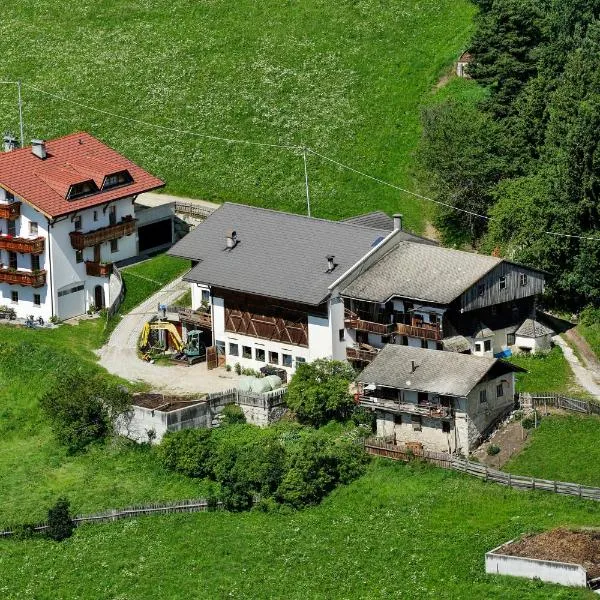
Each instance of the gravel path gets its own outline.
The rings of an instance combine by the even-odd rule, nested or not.
[[[578,383],[587,391],[598,399],[600,399],[600,386],[598,382],[600,381],[600,373],[583,365],[567,342],[561,336],[557,335],[552,338],[554,343],[561,348],[566,359],[568,361]]]
[[[179,277],[125,315],[113,332],[107,344],[98,351],[101,365],[111,373],[130,381],[141,381],[150,384],[153,389],[179,394],[223,391],[236,386],[238,378],[235,374],[229,373],[223,368],[208,371],[205,362],[188,367],[179,365],[161,366],[145,362],[137,357],[137,344],[144,325],[156,312],[159,303],[171,304],[187,290],[189,285]]]

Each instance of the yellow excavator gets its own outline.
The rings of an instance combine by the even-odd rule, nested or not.
[[[200,339],[202,332],[197,330],[187,332],[187,346],[183,341],[175,326],[171,322],[157,321],[153,321],[145,324],[140,339],[140,349],[145,352],[143,356],[144,360],[151,360],[150,354],[147,352],[149,345],[149,337],[151,331],[166,331],[169,337],[171,347],[175,349],[176,353],[172,358],[175,362],[186,362],[190,365],[203,360],[206,358],[206,348]]]

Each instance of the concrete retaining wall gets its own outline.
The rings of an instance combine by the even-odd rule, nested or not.
[[[485,561],[486,573],[522,577],[575,587],[587,587],[587,573],[583,566],[577,564],[535,559],[523,557],[506,555],[498,553],[505,544],[485,554]]]

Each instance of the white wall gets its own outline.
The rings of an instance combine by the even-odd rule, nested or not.
[[[551,334],[535,338],[533,338],[516,335],[515,346],[515,350],[529,350],[533,353],[542,352],[548,352],[551,348]]]
[[[319,358],[332,358],[333,352],[333,340],[332,332],[330,328],[330,321],[328,317],[322,317],[308,314],[308,341],[309,347],[308,360],[312,361]]]

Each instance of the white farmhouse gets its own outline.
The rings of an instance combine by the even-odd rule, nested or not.
[[[112,302],[109,280],[113,263],[135,256],[139,252],[134,205],[137,194],[162,187],[164,183],[87,133],[77,133],[49,141],[34,140],[31,147],[14,149],[10,139],[5,140],[5,152],[0,154],[0,304],[12,306],[20,317],[31,315],[48,320],[53,316],[62,319],[82,314],[92,306],[102,308]]]
[[[467,454],[479,444],[482,438],[514,405],[514,373],[524,369],[498,359],[389,344],[377,356],[358,376],[360,404],[375,411],[377,422],[377,435],[397,444],[416,444],[428,450]]]

